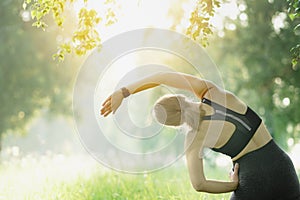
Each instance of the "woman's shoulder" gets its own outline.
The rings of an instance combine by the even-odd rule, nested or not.
[[[217,86],[215,86],[208,90],[208,92],[202,97],[208,99],[211,101],[221,105],[236,112],[241,113],[245,113],[247,109],[247,104],[244,102],[238,97],[233,93],[227,90],[221,88]]]

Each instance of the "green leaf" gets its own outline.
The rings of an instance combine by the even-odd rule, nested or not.
[[[300,24],[296,25],[298,26],[295,26],[294,30],[296,30],[296,29],[300,28]]]
[[[41,27],[44,32],[48,26],[45,22],[41,22]]]
[[[27,5],[24,1],[23,4],[24,5],[22,5],[24,10],[26,10]]]
[[[292,21],[295,19],[296,15],[297,14],[291,13],[293,14],[289,14],[289,17],[291,20]]]
[[[31,16],[33,20],[36,16],[37,11],[36,10],[32,10],[31,12]]]
[[[39,20],[43,17],[43,13],[41,12],[37,12],[36,15],[37,20]]]
[[[292,66],[295,67],[297,65],[298,61],[295,57],[293,60],[292,58]]]
[[[41,27],[42,24],[41,21],[37,21],[33,23],[32,26],[34,26],[38,28]]]

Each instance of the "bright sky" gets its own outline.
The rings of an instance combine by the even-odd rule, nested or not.
[[[117,1],[118,7],[114,9],[117,15],[118,23],[109,27],[99,27],[103,30],[104,29],[102,37],[105,38],[118,33],[138,28],[149,27],[164,28],[168,28],[172,26],[172,19],[168,16],[168,12],[171,6],[174,5],[174,0],[132,0],[128,1]],[[237,7],[235,1],[230,1],[230,2],[223,4],[221,8],[218,9],[218,13],[212,20],[212,22],[217,29],[224,29],[223,18],[226,16],[232,19],[236,19],[241,10],[246,9],[242,7]],[[179,29],[185,29],[188,25],[188,20],[191,12],[194,8],[195,5],[195,1],[189,0],[182,4],[182,8],[184,11],[184,18],[179,26]],[[108,7],[103,7],[103,0],[89,0],[87,7],[91,9],[92,8],[96,10],[100,13],[104,13],[103,10]],[[84,4],[80,1],[75,3],[75,8],[77,12]],[[107,6],[111,7],[111,4]]]
[[[105,18],[105,11],[109,8],[113,8],[117,16],[118,22],[110,26],[103,25],[99,26],[99,32],[101,36],[102,41],[106,41],[107,39],[112,37],[123,32],[140,28],[150,27],[161,28],[165,28],[167,29],[171,27],[173,22],[171,17],[167,15],[171,7],[174,6],[174,3],[178,3],[178,1],[170,0],[139,0],[117,1],[117,6],[114,6],[114,4],[104,5],[104,0],[89,0],[87,5],[86,5],[88,9],[95,9],[99,13],[102,18]],[[238,8],[234,0],[229,2],[223,5],[218,11],[218,15],[212,19],[212,22],[218,30],[222,30],[224,27],[223,18],[227,16],[232,19],[236,19],[239,13],[243,8]],[[177,31],[181,32],[185,31],[189,24],[189,19],[191,11],[194,9],[195,4],[195,0],[188,0],[183,3],[182,7],[184,15],[180,25],[179,23]],[[84,6],[83,1],[77,1],[74,5],[75,10],[77,12]],[[131,59],[123,59],[124,61],[126,60],[126,65],[134,65],[135,60],[132,56]],[[226,25],[226,29],[227,28],[235,29],[235,26],[231,24],[232,25]],[[126,69],[131,70],[131,68],[123,67],[122,69]],[[120,73],[123,74],[124,72]]]

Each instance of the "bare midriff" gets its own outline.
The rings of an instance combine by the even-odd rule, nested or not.
[[[252,138],[246,146],[238,155],[231,159],[234,161],[253,151],[257,150],[264,146],[273,139],[272,138],[272,137],[266,128],[264,124],[265,123],[261,123],[256,132],[253,136]]]

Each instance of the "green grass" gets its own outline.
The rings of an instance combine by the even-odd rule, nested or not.
[[[191,186],[188,175],[187,170],[184,165],[173,166],[159,171],[148,174],[135,175],[122,173],[109,170],[101,166],[97,163],[91,167],[87,165],[78,166],[78,163],[72,162],[68,164],[64,162],[56,162],[34,163],[34,162],[23,167],[20,163],[15,165],[11,164],[0,167],[0,200],[65,200],[192,200],[205,199],[214,200],[229,199],[230,193],[216,195],[196,192]],[[214,171],[210,169],[208,173],[226,180],[223,173]]]
[[[146,175],[132,175],[113,172],[105,173],[105,174],[94,172],[91,177],[87,178],[83,177],[79,177],[75,180],[71,182],[64,182],[55,184],[50,187],[44,188],[42,199],[54,199],[99,200],[145,200],[173,200],[186,199],[190,200],[195,199],[228,199],[229,194],[215,195],[210,195],[202,193],[198,193],[194,191],[189,182],[187,175],[184,170],[178,169],[169,171],[166,168],[164,171],[153,173]]]

